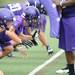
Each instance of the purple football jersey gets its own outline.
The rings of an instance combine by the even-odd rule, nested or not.
[[[20,34],[23,30],[23,24],[22,17],[20,16],[16,16],[16,21],[14,21],[14,25],[16,32],[15,30],[16,34]]]
[[[11,40],[5,33],[5,31],[1,32],[0,33],[0,51],[3,51],[3,48],[7,46],[11,45],[10,40]]]
[[[58,14],[55,4],[53,4],[52,0],[40,0],[41,2],[45,7],[47,11],[50,18],[50,36],[53,37],[59,37],[59,25],[60,17],[59,19]]]
[[[17,3],[13,4],[8,4],[7,7],[16,15],[21,15],[23,13],[23,9],[20,3]]]

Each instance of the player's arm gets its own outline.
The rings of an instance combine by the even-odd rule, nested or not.
[[[13,40],[18,43],[22,43],[21,39],[18,37],[14,31],[6,30],[5,33],[7,35]]]
[[[18,35],[20,39],[25,40],[32,40],[32,36],[30,35],[25,35],[22,33],[21,33]]]

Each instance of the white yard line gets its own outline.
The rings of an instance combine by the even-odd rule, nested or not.
[[[51,59],[49,59],[42,64],[37,67],[28,74],[29,75],[34,75],[43,68],[47,65],[53,61],[57,58],[64,53],[64,50],[61,50],[59,51],[51,57],[49,58]]]

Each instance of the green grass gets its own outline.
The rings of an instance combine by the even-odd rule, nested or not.
[[[49,64],[41,70],[36,74],[34,75],[60,75],[60,74],[56,74],[56,72],[57,70],[65,67],[65,63],[66,63],[65,59],[64,54],[62,55],[54,61],[53,62]],[[66,74],[61,74],[63,75],[68,75]]]
[[[14,3],[18,2],[23,3],[26,1],[24,0],[3,0],[5,1],[1,0],[0,1],[0,6],[2,6],[10,3]]]

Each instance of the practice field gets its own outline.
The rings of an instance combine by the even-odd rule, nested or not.
[[[2,59],[0,59],[0,68],[4,73],[4,75],[35,75],[33,74],[38,75],[59,75],[61,74],[56,74],[56,70],[57,70],[64,67],[66,63],[64,53],[63,54],[61,53],[55,54],[61,50],[58,48],[58,40],[54,38],[50,38],[50,33],[49,35],[50,31],[49,20],[47,16],[46,34],[47,38],[49,43],[51,47],[52,49],[53,47],[54,53],[54,54],[49,56],[45,48],[45,46],[44,48],[40,42],[39,41],[39,45],[35,47],[29,48],[27,51],[27,55],[24,56],[18,52],[14,52],[15,57],[12,58],[6,57]],[[5,0],[5,3],[10,3],[14,1],[17,1],[15,0]],[[3,0],[0,0],[0,2],[3,6],[4,5]],[[16,2],[21,1],[25,1],[23,0],[19,0]],[[68,74],[64,74],[62,75],[66,75]],[[40,67],[37,66],[41,65],[40,66]],[[57,55],[59,54],[60,56]]]
[[[51,46],[54,50],[54,54],[49,56],[48,55],[46,50],[45,47],[42,46],[40,42],[39,45],[40,46],[33,47],[29,49],[28,48],[27,55],[28,56],[23,56],[18,52],[14,52],[15,57],[14,58],[10,58],[6,57],[2,59],[0,59],[0,69],[4,71],[5,75],[29,75],[27,74],[33,75],[29,72],[31,72],[40,65],[44,63],[46,61],[53,57],[58,51],[60,51],[58,48],[58,40],[50,38],[49,35],[49,21],[48,19],[46,30],[46,34],[49,42]],[[64,67],[65,63],[65,60],[64,55],[62,55],[60,56],[56,59],[54,60],[50,63],[44,67],[39,71],[37,72],[36,70],[37,74],[36,72],[35,75],[53,75],[51,74],[55,75],[59,75],[54,72],[60,68]],[[64,75],[66,75],[65,73]]]

